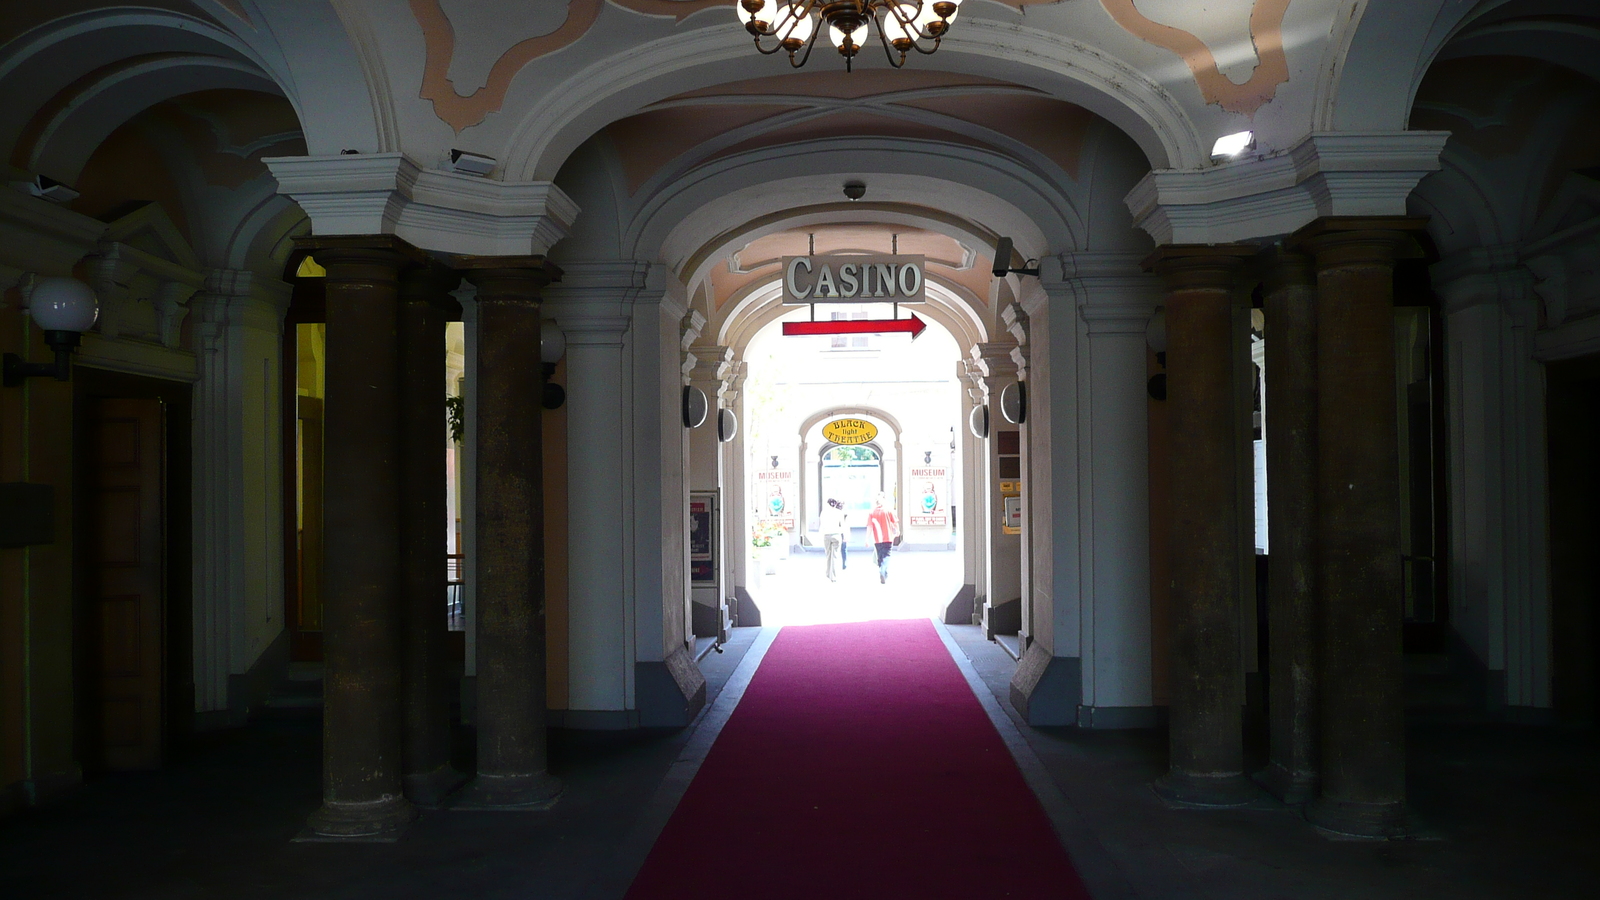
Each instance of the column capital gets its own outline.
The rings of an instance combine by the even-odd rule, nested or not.
[[[207,273],[204,284],[188,304],[199,314],[200,323],[210,325],[243,324],[279,333],[292,298],[292,287],[275,278],[265,278],[249,270],[215,269]]]
[[[1159,276],[1168,292],[1199,290],[1217,290],[1230,291],[1239,287],[1248,263],[1259,251],[1255,246],[1244,244],[1171,244],[1159,247],[1143,261],[1143,267]]]
[[[1280,245],[1265,250],[1257,259],[1257,265],[1264,283],[1264,290],[1269,294],[1284,289],[1294,287],[1313,287],[1316,281],[1314,260],[1311,255],[1304,252],[1286,249]]]
[[[1531,262],[1525,266],[1513,245],[1499,245],[1492,247],[1476,248],[1451,254],[1430,267],[1433,289],[1443,302],[1444,311],[1447,315],[1486,305],[1514,305],[1533,296],[1539,271]]]
[[[464,277],[477,288],[477,302],[539,303],[543,289],[548,285],[562,279],[562,270],[542,256],[470,256],[456,257],[453,261],[455,268],[461,270]]]
[[[543,254],[566,235],[579,211],[577,204],[552,182],[507,182],[423,168],[400,152],[387,153],[267,158],[263,160],[279,184],[278,192],[292,197],[310,217],[317,235],[392,234],[430,250],[464,254]]]
[[[427,255],[403,239],[387,234],[364,234],[360,235],[308,236],[295,238],[295,251],[289,266],[297,266],[300,259],[309,254],[326,271],[325,284],[364,283],[370,281],[397,283],[400,271],[406,267],[428,263]]]
[[[1289,236],[1284,243],[1286,249],[1313,253],[1318,271],[1337,266],[1362,265],[1391,265],[1396,259],[1417,257],[1423,253],[1416,239],[1426,228],[1427,218],[1404,216],[1330,216],[1317,219]]]
[[[462,304],[452,294],[460,285],[463,279],[460,272],[437,262],[413,267],[402,273],[400,283],[400,300],[402,304],[417,304],[434,306],[444,312],[448,320],[460,320],[462,316]]]

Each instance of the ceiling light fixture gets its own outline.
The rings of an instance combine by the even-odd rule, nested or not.
[[[1246,151],[1254,148],[1256,144],[1253,132],[1249,131],[1244,131],[1219,137],[1214,144],[1211,155],[1214,161],[1238,157]]]
[[[875,31],[891,66],[901,68],[912,50],[925,54],[936,52],[958,12],[961,0],[775,0],[737,0],[736,11],[755,40],[758,51],[767,56],[785,50],[793,67],[798,68],[806,64],[819,34],[825,29],[850,70],[870,31]],[[770,48],[762,42],[765,37],[777,39]]]

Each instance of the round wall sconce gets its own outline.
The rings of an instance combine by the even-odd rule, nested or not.
[[[719,442],[726,443],[733,440],[737,432],[738,423],[736,415],[731,409],[723,408],[718,410],[717,421],[717,433]]]
[[[684,386],[682,394],[682,402],[681,409],[684,428],[696,428],[705,422],[709,409],[709,402],[706,394],[698,388],[691,386]]]
[[[969,415],[969,429],[974,436],[980,439],[986,439],[990,436],[991,426],[991,416],[989,406],[985,403],[974,408]]]
[[[10,387],[20,386],[29,377],[49,376],[61,381],[69,381],[71,372],[71,353],[80,344],[82,332],[92,328],[98,317],[98,302],[91,288],[77,279],[65,277],[44,277],[36,280],[28,293],[29,315],[43,331],[45,342],[55,352],[55,361],[51,363],[26,363],[16,354],[6,353],[3,359],[3,385]]]
[[[1026,383],[1020,381],[1008,384],[1002,389],[1000,397],[1000,408],[1002,416],[1010,423],[1019,425],[1026,422],[1027,408]]]

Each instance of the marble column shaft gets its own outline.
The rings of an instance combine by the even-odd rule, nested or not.
[[[404,693],[404,784],[407,797],[417,804],[436,805],[465,778],[450,765],[450,720],[448,698],[444,578],[446,573],[446,477],[444,417],[446,307],[456,303],[448,294],[460,281],[460,275],[437,265],[417,268],[401,277],[399,323],[401,480],[400,561],[405,625],[403,647]]]
[[[464,808],[544,809],[558,797],[562,784],[547,771],[543,493],[541,404],[543,379],[540,357],[541,289],[559,276],[559,270],[540,257],[473,258],[458,259],[458,266],[477,289],[476,305],[481,339],[477,359],[477,525],[477,688],[478,772],[457,803]]]
[[[399,273],[411,260],[408,246],[389,236],[365,236],[303,240],[326,271],[327,338],[324,513],[326,526],[324,577],[324,803],[307,821],[312,833],[348,837],[390,835],[416,815],[402,788],[402,629],[399,575],[400,457],[397,317]]]
[[[1270,502],[1269,535],[1270,557],[1268,593],[1269,664],[1268,683],[1269,731],[1269,765],[1257,778],[1269,791],[1286,803],[1301,804],[1315,795],[1317,777],[1317,690],[1315,562],[1316,422],[1316,285],[1312,261],[1307,255],[1278,250],[1264,257],[1266,338],[1265,385],[1267,477]]]
[[[1168,394],[1173,442],[1170,510],[1173,628],[1169,720],[1169,772],[1155,784],[1159,794],[1176,802],[1221,806],[1247,803],[1253,791],[1243,775],[1242,705],[1243,692],[1239,645],[1239,496],[1235,481],[1241,451],[1235,426],[1234,307],[1239,303],[1244,267],[1256,249],[1239,245],[1179,246],[1160,247],[1146,264],[1162,278],[1166,288]]]
[[[1308,819],[1331,830],[1361,835],[1393,835],[1405,829],[1402,602],[1393,284],[1393,261],[1422,226],[1422,220],[1402,218],[1322,218],[1293,236],[1288,246],[1314,253],[1317,272],[1317,581],[1321,634],[1320,794],[1307,809]]]

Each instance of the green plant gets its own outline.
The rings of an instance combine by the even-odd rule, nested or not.
[[[451,440],[455,443],[462,443],[464,436],[464,401],[462,397],[458,396],[447,395],[446,400],[447,421]]]

